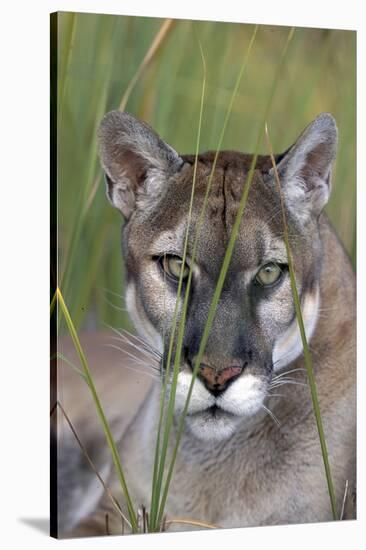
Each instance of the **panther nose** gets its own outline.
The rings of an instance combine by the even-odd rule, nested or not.
[[[198,372],[198,376],[204,384],[207,389],[216,396],[223,392],[227,388],[229,384],[239,377],[243,370],[243,366],[234,365],[219,369],[209,366],[205,364],[201,364]]]

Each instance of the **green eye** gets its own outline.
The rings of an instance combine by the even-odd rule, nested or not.
[[[278,264],[272,262],[263,266],[258,272],[255,279],[257,283],[258,283],[262,286],[269,286],[273,284],[278,281],[282,274],[282,270]]]
[[[161,264],[163,269],[167,275],[175,279],[179,279],[182,267],[182,260],[180,257],[173,255],[166,255],[161,258]],[[189,273],[189,267],[187,263],[185,263],[183,269],[183,279],[187,278]]]

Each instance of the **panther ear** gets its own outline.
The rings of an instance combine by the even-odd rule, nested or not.
[[[301,221],[305,221],[312,215],[318,216],[329,199],[331,187],[331,172],[332,164],[336,156],[338,133],[336,123],[333,117],[327,113],[322,113],[313,122],[309,124],[292,147],[280,157],[277,168],[286,204],[290,211]],[[270,173],[274,178],[273,168]]]
[[[151,194],[159,193],[159,186],[163,184],[166,177],[176,172],[183,162],[179,156],[168,144],[164,143],[153,129],[145,123],[138,120],[130,114],[119,111],[111,111],[104,116],[98,131],[100,160],[106,175],[107,195],[111,203],[120,210],[126,219],[130,217],[136,205],[137,194],[143,191],[149,194],[149,189],[144,188],[149,175],[154,175],[154,189],[150,190]]]

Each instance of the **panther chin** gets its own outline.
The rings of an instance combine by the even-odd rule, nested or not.
[[[186,420],[187,427],[196,438],[205,441],[221,441],[229,438],[238,430],[245,419],[255,414],[261,409],[266,396],[267,382],[261,377],[251,374],[247,374],[242,376],[230,385],[226,391],[216,397],[206,389],[200,380],[196,379],[193,390]],[[176,413],[180,413],[183,409],[192,374],[185,372],[181,372],[178,377],[178,381],[176,397]]]
[[[221,441],[227,439],[233,435],[238,425],[242,419],[220,408],[216,405],[213,406],[205,410],[191,414],[187,416],[187,425],[188,427],[195,437],[204,441]]]

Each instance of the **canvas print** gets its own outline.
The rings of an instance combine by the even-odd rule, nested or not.
[[[351,31],[75,13],[56,13],[51,16],[51,140],[51,535],[62,538],[118,535],[348,520],[356,519],[356,319],[355,284],[356,140],[356,33]]]

